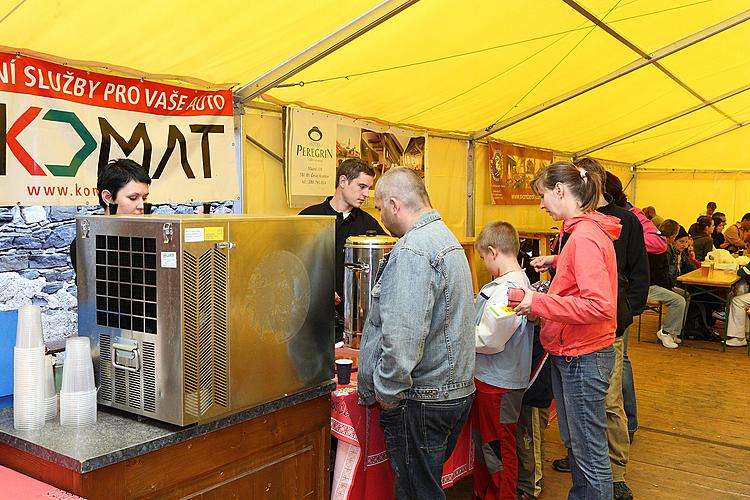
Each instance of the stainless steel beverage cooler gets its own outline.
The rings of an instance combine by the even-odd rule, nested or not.
[[[354,348],[359,348],[363,329],[370,305],[370,293],[374,284],[379,264],[384,255],[393,247],[397,239],[389,236],[366,235],[349,237],[345,243],[344,250],[344,337],[346,344]]]
[[[334,219],[330,217],[254,217],[235,215],[145,215],[141,216],[87,216],[77,218],[79,334],[91,337],[99,403],[178,425],[209,420],[318,385],[333,377],[334,307],[331,299],[334,288]]]

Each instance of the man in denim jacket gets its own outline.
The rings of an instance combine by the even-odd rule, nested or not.
[[[359,361],[358,383],[360,403],[368,405],[379,403],[387,451],[395,474],[395,496],[399,499],[445,499],[441,484],[443,463],[451,454],[471,408],[474,390],[474,308],[469,267],[462,247],[431,205],[423,181],[414,171],[404,167],[397,167],[386,172],[376,186],[375,204],[384,225],[399,241],[381,262],[372,292],[369,316],[364,329]]]

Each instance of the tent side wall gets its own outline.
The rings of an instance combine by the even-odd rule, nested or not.
[[[250,215],[296,215],[300,210],[287,207],[284,178],[284,165],[245,139],[245,163],[243,183],[243,212]],[[253,138],[279,156],[284,157],[282,114],[276,111],[265,111],[246,108],[244,116],[244,133]]]
[[[717,203],[717,211],[725,213],[729,225],[738,220],[746,213],[750,211],[748,196],[750,192],[750,173],[683,172],[657,172],[639,171],[637,175],[636,202],[639,207],[653,205],[659,215],[676,220],[687,229],[706,208],[706,202],[713,201]]]
[[[722,173],[638,172],[636,181],[627,167],[608,165],[608,169],[620,177],[630,200],[638,207],[653,205],[662,217],[675,219],[687,228],[704,209],[707,201],[717,201],[720,211],[727,214],[730,223],[740,218],[750,207],[745,204],[750,187],[750,173]],[[466,236],[467,205],[467,141],[430,136],[428,142],[427,184],[433,205],[439,210],[444,220],[458,238]],[[244,203],[243,212],[253,215],[283,214],[294,215],[299,209],[287,207],[283,165],[253,144],[246,142],[245,154]],[[551,227],[558,225],[537,205],[493,205],[490,200],[489,189],[488,148],[486,144],[475,144],[474,235],[478,234],[486,223],[495,220],[507,220],[518,226]],[[279,111],[247,109],[244,116],[245,132],[279,156],[284,156],[282,116]],[[481,262],[478,258],[475,263],[482,283],[490,278],[483,275]],[[374,209],[367,210],[379,220],[379,215]]]
[[[428,153],[427,184],[432,203],[439,212],[450,229],[460,238],[465,234],[466,208],[466,141],[429,137],[427,148]],[[296,215],[300,209],[287,207],[285,191],[284,165],[248,141],[246,141],[245,154],[245,175],[243,181],[244,202],[243,211],[251,215]],[[282,118],[281,112],[252,109],[247,109],[244,118],[244,132],[278,155],[283,157],[284,152]],[[379,220],[379,214],[373,209],[366,210]]]
[[[465,236],[467,198],[467,141],[433,137],[429,137],[427,149],[428,155],[427,177],[426,182],[432,204],[440,213],[445,223],[459,239]]]

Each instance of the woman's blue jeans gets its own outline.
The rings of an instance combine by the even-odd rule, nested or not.
[[[613,496],[611,467],[608,450],[607,427],[605,400],[615,359],[615,351],[611,346],[589,354],[573,357],[550,356],[552,363],[552,384],[558,417],[558,421],[561,438],[569,453],[569,460],[573,482],[568,498],[572,500],[611,500]]]

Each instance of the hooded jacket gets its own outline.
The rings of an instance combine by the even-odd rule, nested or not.
[[[604,196],[608,204],[597,208],[598,212],[617,218],[622,227],[620,235],[614,242],[614,246],[618,268],[618,296],[617,337],[622,336],[627,328],[633,321],[633,317],[642,313],[646,304],[650,282],[649,271],[649,265],[642,227],[636,215],[629,211],[614,204],[608,194]]]
[[[647,253],[652,254],[661,254],[665,252],[667,248],[666,240],[660,233],[653,221],[648,219],[640,209],[631,206],[628,210],[637,217],[643,228],[644,239]]]
[[[566,220],[561,230],[569,235],[561,253],[554,258],[556,273],[547,294],[534,294],[530,312],[542,319],[540,339],[545,351],[557,356],[577,356],[591,353],[612,345],[617,327],[617,297],[618,281],[617,264],[613,243],[620,235],[621,227],[616,218],[596,212],[589,212]]]
[[[650,284],[653,286],[658,286],[665,289],[670,290],[676,285],[674,279],[670,274],[670,263],[672,258],[668,252],[665,252],[661,254],[648,254],[650,273]]]

